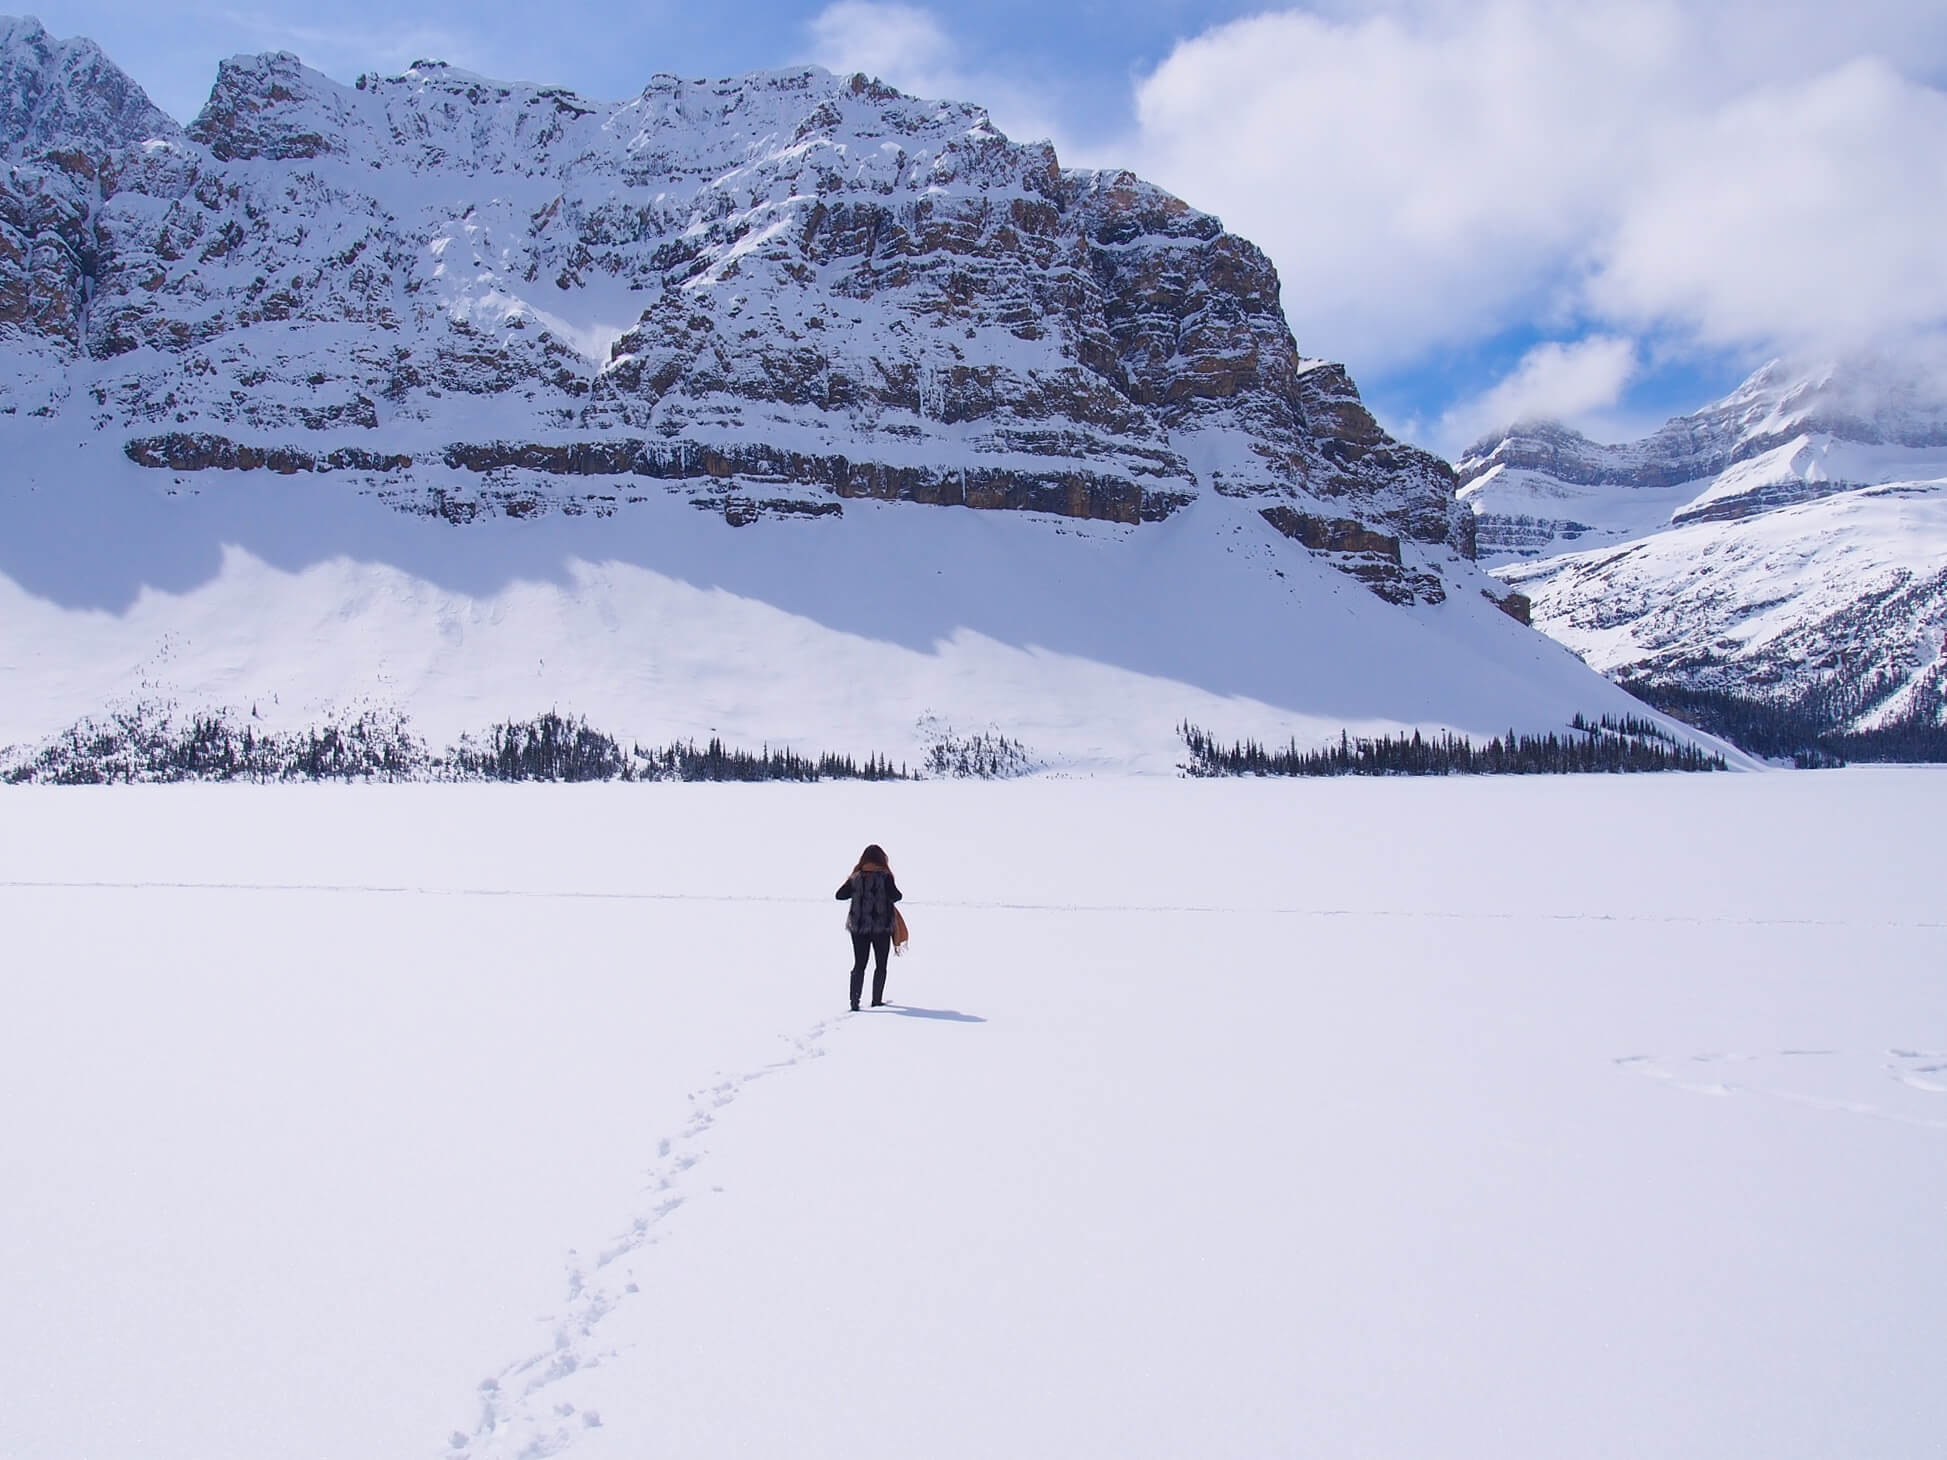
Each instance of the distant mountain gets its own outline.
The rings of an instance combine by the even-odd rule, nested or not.
[[[1128,173],[1063,169],[1048,146],[1003,137],[978,107],[918,99],[810,67],[707,83],[657,75],[637,97],[615,104],[427,64],[341,86],[289,54],[225,62],[206,107],[186,130],[86,43],[50,41],[36,23],[7,22],[0,74],[10,79],[0,188],[0,447],[10,452],[14,527],[0,565],[44,602],[125,603],[135,580],[207,586],[221,571],[155,563],[182,524],[299,569],[351,551],[418,580],[509,590],[512,559],[631,554],[636,565],[851,629],[873,598],[883,631],[914,639],[920,625],[1042,646],[1150,676],[1317,715],[1320,734],[1341,723],[1553,729],[1611,692],[1511,623],[1505,595],[1473,562],[1473,519],[1445,462],[1386,436],[1341,367],[1300,355],[1261,251],[1215,220]],[[228,603],[239,628],[220,651],[203,628],[147,679],[188,701],[282,703],[278,674],[305,679],[305,705],[381,696],[419,712],[564,693],[546,673],[509,689],[492,654],[463,670],[308,652],[268,602]],[[138,677],[156,633],[127,619],[103,641],[100,673],[78,674],[65,629],[38,630],[16,726],[43,725]],[[611,702],[607,728],[632,734],[651,702],[616,694],[617,664],[662,651],[614,603],[597,615],[601,649],[548,650],[549,631],[522,621],[519,649],[559,671],[578,654],[577,703]],[[795,732],[754,629],[731,637],[752,676],[741,733],[775,739]],[[318,509],[393,507],[437,536],[357,518],[357,548],[294,530]],[[653,714],[694,728],[736,718],[659,676]],[[971,681],[950,694],[900,690],[892,720],[909,725],[950,699],[963,723],[987,701]],[[331,636],[412,636],[409,608],[381,634],[368,596],[329,619]],[[88,531],[142,535],[61,575]],[[965,518],[1031,523],[999,556]],[[475,643],[514,633],[506,614],[455,632]],[[92,490],[89,526],[61,515]]]
[[[1634,443],[1605,447],[1555,423],[1527,423],[1478,444],[1458,462],[1459,498],[1477,513],[1480,554],[1499,576],[1531,599],[1534,624],[1654,702],[1684,711],[1771,754],[1825,737],[1861,753],[1947,744],[1947,396],[1926,373],[1891,361],[1856,360],[1812,370],[1768,363],[1727,397]]]

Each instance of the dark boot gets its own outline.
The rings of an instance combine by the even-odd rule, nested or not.
[[[853,934],[855,961],[850,973],[849,992],[851,1010],[857,1011],[860,1006],[865,971],[871,948],[871,939],[866,935]]]

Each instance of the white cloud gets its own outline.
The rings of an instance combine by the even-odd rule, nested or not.
[[[1598,336],[1584,353],[1534,357],[1480,401],[1541,399],[1542,376],[1596,386],[1621,360],[1630,335],[1663,351],[1841,349],[1947,323],[1947,277],[1938,240],[1947,235],[1947,94],[1922,80],[1947,62],[1947,9],[1866,0],[1840,7],[1794,0],[1590,0],[1572,7],[1526,0],[1344,3],[1240,19],[1183,42],[1136,87],[1137,127],[1121,157],[1264,246],[1281,269],[1286,309],[1303,348],[1383,373],[1526,326]]]
[[[1510,374],[1487,391],[1457,405],[1443,415],[1437,435],[1440,449],[1458,453],[1491,431],[1526,421],[1552,419],[1600,432],[1641,366],[1634,341],[1613,335],[1594,335],[1572,342],[1546,342],[1530,349]]]
[[[1697,120],[1630,189],[1625,205],[1600,241],[1587,295],[1592,309],[1607,317],[1648,327],[1673,324],[1709,343],[1846,350],[1918,327],[1929,330],[1947,319],[1947,94],[1907,81],[1880,60],[1858,60],[1804,84],[1757,91]]]
[[[1338,21],[1299,11],[1241,20],[1180,45],[1138,88],[1137,167],[1268,248],[1284,275],[1286,307],[1304,349],[1356,357],[1367,368],[1400,364],[1441,346],[1463,343],[1550,308],[1567,263],[1602,218],[1605,180],[1621,167],[1628,141],[1598,100],[1605,84],[1642,91],[1675,40],[1647,26],[1635,28],[1609,79],[1591,75],[1600,45],[1600,9],[1502,4],[1466,14],[1407,17],[1383,14]]]
[[[821,11],[808,23],[812,60],[838,73],[861,71],[911,94],[931,99],[974,102],[986,108],[995,125],[1015,140],[1056,139],[1059,128],[1031,90],[1006,75],[968,63],[962,48],[930,12],[912,5],[871,0],[838,0]]]
[[[855,69],[899,85],[895,78],[922,80],[951,74],[952,45],[944,29],[930,13],[908,5],[867,0],[840,0],[821,11],[809,24],[816,59],[834,70]]]

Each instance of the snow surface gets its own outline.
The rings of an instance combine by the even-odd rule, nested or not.
[[[1932,1456],[1946,1430],[1947,924],[1940,909],[1947,774],[1903,769],[1794,775],[1296,783],[1081,780],[970,786],[165,788],[7,793],[0,868],[10,1007],[0,1035],[0,1332],[6,1454],[19,1460],[409,1457],[817,1455]],[[906,889],[916,947],[893,971],[891,1012],[846,1015],[836,884],[865,839],[884,841]]]
[[[1339,736],[1414,727],[1479,735],[1563,729],[1574,714],[1642,713],[1642,706],[1549,641],[1459,590],[1443,604],[1396,608],[1264,523],[1253,503],[1208,496],[1163,522],[1131,527],[1025,514],[854,500],[841,520],[763,520],[740,528],[659,493],[604,517],[489,518],[464,527],[392,511],[325,476],[143,471],[105,439],[75,445],[41,422],[0,422],[11,470],[0,486],[0,746],[29,743],[138,697],[249,716],[272,729],[299,729],[368,704],[400,707],[436,750],[496,722],[558,708],[643,745],[718,733],[733,743],[922,760],[931,736],[999,729],[1051,768],[1172,773],[1185,754],[1176,728],[1185,718],[1222,736],[1323,743]]]

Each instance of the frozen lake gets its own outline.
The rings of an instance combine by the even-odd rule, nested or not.
[[[339,1460],[790,1456],[1937,1457],[1947,1422],[1947,770],[1309,784],[1121,779],[927,785],[12,789],[0,794],[6,1018],[0,1025],[0,1447],[11,1460]],[[848,1014],[838,884],[867,840],[883,842],[906,892],[915,948],[892,969],[890,1012]]]

